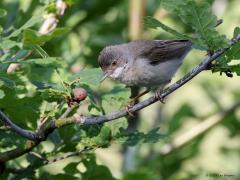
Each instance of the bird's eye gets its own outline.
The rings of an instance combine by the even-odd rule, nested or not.
[[[115,61],[113,61],[112,64],[114,66],[118,63]]]

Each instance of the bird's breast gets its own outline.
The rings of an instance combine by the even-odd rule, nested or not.
[[[139,59],[135,61],[135,62],[124,74],[119,80],[124,83],[130,86],[134,86],[132,85],[147,87],[161,86],[168,83],[172,78],[177,70],[180,66],[182,62],[183,61],[179,61],[179,59],[175,59],[167,61],[157,64],[151,65],[147,59]]]

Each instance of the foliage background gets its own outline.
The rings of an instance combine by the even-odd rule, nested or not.
[[[165,143],[196,126],[208,116],[224,110],[239,100],[239,77],[235,76],[232,78],[207,71],[201,74],[167,98],[167,103],[164,105],[157,103],[144,109],[140,113],[139,120],[137,125],[138,133],[146,133],[157,127],[161,127],[158,133],[153,133],[154,138],[147,138],[146,145],[142,139],[138,141],[139,134],[133,138],[132,146],[126,151],[123,147],[126,142],[124,138],[113,141],[109,147],[109,142],[103,138],[97,139],[98,135],[108,134],[108,128],[103,129],[101,125],[90,127],[68,126],[54,132],[46,141],[33,150],[48,158],[51,158],[64,153],[77,151],[86,145],[99,146],[107,148],[98,148],[95,152],[79,157],[71,158],[38,168],[35,173],[31,171],[16,175],[5,173],[2,177],[15,178],[26,176],[49,178],[60,177],[91,179],[99,178],[110,179],[116,178],[131,179],[135,178],[144,179],[205,179],[210,174],[220,174],[233,175],[233,179],[239,178],[240,160],[240,138],[239,134],[240,114],[239,110],[199,137],[191,141],[184,146],[167,155],[161,154],[161,149]],[[126,42],[132,38],[129,34],[130,1],[125,0],[121,1],[107,0],[76,0],[67,10],[59,22],[58,27],[70,27],[69,32],[65,33],[46,42],[42,47],[50,57],[61,57],[62,66],[58,67],[61,78],[67,81],[78,76],[82,77],[80,70],[98,67],[97,60],[100,50],[107,45]],[[56,101],[48,102],[36,88],[36,84],[40,82],[53,84],[61,90],[61,83],[54,69],[56,60],[46,65],[34,62],[21,65],[21,69],[8,78],[14,81],[9,82],[9,87],[1,86],[1,97],[0,106],[14,122],[24,128],[33,129],[37,128],[37,121],[41,115],[53,117],[59,117],[67,106]],[[130,90],[116,82],[109,80],[100,85],[94,81],[87,79],[86,83],[82,82],[80,86],[86,88],[90,94],[88,99],[81,104],[81,113],[89,114],[89,105],[99,107],[91,109],[90,114],[100,114],[101,103],[106,113],[119,109],[127,102],[130,95]],[[35,25],[31,29],[37,30],[42,21],[43,8],[48,9],[52,1],[14,0],[1,0],[0,7],[8,11],[6,18],[0,18],[0,24],[6,30],[4,34],[9,34],[7,30],[11,31],[20,27],[34,15],[38,17]],[[231,39],[235,27],[239,25],[240,19],[239,8],[240,2],[236,0],[208,0],[212,5],[212,12],[225,22],[216,29]],[[177,16],[170,14],[163,9],[159,0],[147,0],[145,4],[145,16],[153,16],[162,22],[181,32],[191,33],[191,29],[182,23]],[[202,60],[206,52],[194,49],[187,57],[183,65],[174,78],[173,82],[181,77]],[[3,152],[19,145],[25,140],[6,130],[0,129],[0,151]],[[22,168],[40,161],[28,154],[8,162],[7,166],[13,168]],[[154,30],[144,27],[142,37],[150,39],[170,39],[175,38],[161,29]],[[121,120],[103,125],[110,128],[112,135],[118,135],[120,127],[127,127],[127,122],[125,118]],[[26,49],[26,42],[22,41],[23,33],[13,40],[23,43]],[[15,46],[9,49],[13,56],[21,48]],[[87,72],[87,75],[99,76],[98,70],[91,72]],[[39,54],[34,52],[29,59],[40,58]],[[7,65],[3,64],[1,68],[3,74]],[[156,143],[151,143],[154,139],[158,139]]]

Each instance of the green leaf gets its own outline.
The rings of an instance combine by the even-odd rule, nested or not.
[[[215,27],[217,23],[217,17],[213,15],[211,11],[211,7],[208,3],[204,3],[198,4],[194,1],[188,1],[188,2],[178,7],[179,16],[185,24],[191,27],[199,36],[205,45],[207,45],[209,50],[215,50],[221,48],[223,48],[227,46],[227,42],[225,36],[220,35],[215,29]]]
[[[1,76],[0,78],[0,82],[5,86],[11,89],[12,89],[16,86],[15,82],[5,77]]]
[[[159,179],[156,173],[151,172],[149,169],[142,169],[138,168],[137,170],[129,172],[126,173],[122,179],[123,180],[135,180],[133,179],[140,180],[154,180]]]
[[[221,76],[223,72],[224,73],[229,77],[231,77],[234,75],[231,73],[236,73],[237,76],[240,76],[240,64],[233,65],[223,64],[217,64],[213,67],[215,68],[211,71],[214,73],[217,72],[221,72],[220,73]]]
[[[109,113],[115,110],[121,109],[120,108],[125,106],[125,103],[129,101],[129,98],[131,94],[131,92],[130,88],[127,88],[123,85],[116,85],[111,91],[106,93],[103,95],[102,96],[102,103],[105,113]]]
[[[159,127],[153,129],[147,133],[144,133],[136,131],[132,133],[127,134],[121,133],[119,133],[119,135],[115,137],[114,142],[121,143],[119,144],[124,144],[130,146],[134,146],[138,144],[149,143],[155,143],[159,141],[159,140],[164,138],[167,135],[160,134],[159,131]]]
[[[7,11],[3,9],[0,9],[0,18],[6,16],[7,15]]]
[[[39,90],[40,93],[41,91],[41,97],[46,100],[50,102],[60,101],[64,100],[67,95],[68,97],[68,95],[65,91],[49,88],[51,89],[47,89]]]
[[[48,6],[45,7],[45,12],[46,10],[47,14],[57,14],[58,10],[56,6],[56,3],[54,2],[50,2],[52,3],[48,2],[48,4],[45,0],[45,2],[42,3],[44,3]]]
[[[73,175],[69,174],[67,174],[59,173],[55,175],[51,174],[46,174],[48,173],[44,172],[44,176],[42,177],[41,175],[41,178],[45,179],[58,180],[67,180],[65,179],[70,180],[79,180],[79,177],[74,177]]]
[[[219,58],[217,60],[214,65],[212,72],[220,72],[221,75],[224,72],[227,76],[232,77],[232,73],[236,73],[239,77],[240,75],[240,62],[239,64],[240,56],[240,42],[239,42],[234,45],[228,50],[226,51],[224,55],[223,55]],[[233,61],[235,62],[232,62]]]
[[[204,3],[191,0],[185,1],[181,0],[179,1],[167,0],[163,0],[163,5],[173,13],[180,17],[183,22],[188,26],[191,27],[196,34],[194,39],[192,40],[194,44],[195,44],[201,48],[201,49],[210,50],[212,51],[221,48],[225,48],[227,45],[227,41],[225,36],[221,35],[220,35],[218,31],[216,31],[215,27],[217,23],[217,17],[213,15],[211,11],[211,7],[208,3],[204,2]]]
[[[62,36],[70,31],[70,28],[57,28],[53,31],[47,34],[43,35],[36,31],[29,29],[25,29],[23,32],[23,44],[26,45],[41,45],[46,42],[54,38]]]
[[[225,54],[226,54],[227,62],[229,62],[234,59],[237,60],[235,59],[240,59],[240,42],[237,43],[228,50]]]
[[[70,163],[66,166],[65,166],[63,170],[64,170],[65,174],[69,174],[73,175],[80,172],[78,171],[77,167],[79,163],[80,162],[72,162]]]
[[[192,40],[192,38],[184,34],[182,34],[171,28],[165,25],[156,19],[152,17],[148,16],[149,17],[145,17],[145,25],[150,28],[155,28],[153,29],[161,28],[167,32],[168,32],[181,39],[185,39]]]
[[[0,24],[0,37],[3,31],[3,28]]]
[[[239,33],[240,35],[240,27],[235,27],[233,35],[233,37],[236,37]]]
[[[20,61],[23,59],[27,56],[28,56],[29,52],[28,50],[22,49],[20,50],[16,53],[8,54],[7,55],[0,58],[0,61],[2,61],[2,63],[8,63]],[[12,57],[8,57],[10,56],[12,55]]]
[[[217,22],[217,17],[212,15],[210,7],[208,3],[204,3],[200,6],[197,6],[195,2],[191,1],[190,1],[185,5],[183,5],[184,8],[188,8],[183,11],[182,10],[180,16],[181,16],[183,21],[187,24],[190,24],[192,28],[196,30],[201,36],[204,39],[206,39],[206,37],[205,33],[207,29],[205,28],[214,28]]]
[[[5,95],[4,91],[0,89],[0,99],[4,98]]]
[[[84,69],[82,70],[78,73],[74,75],[69,78],[70,81],[73,81],[77,79],[80,79],[79,82],[81,84],[91,85],[96,86],[100,84],[100,80],[101,80],[103,74],[100,68],[93,68],[91,69]]]
[[[43,82],[39,81],[32,81],[32,83],[36,86],[38,90],[45,89],[50,89],[48,88],[56,89],[60,89],[60,86],[58,84],[50,83]]]
[[[240,64],[236,65],[234,65],[230,66],[231,71],[234,72],[239,76],[240,76]]]
[[[186,0],[162,0],[161,3],[162,7],[168,11],[172,12],[176,11],[177,7],[178,7],[184,4],[185,2],[186,4]]]
[[[2,89],[6,95],[5,95],[3,100],[1,101],[0,102],[0,107],[4,107],[4,109],[6,113],[9,117],[10,119],[14,119],[14,122],[20,126],[25,129],[33,129],[33,131],[36,127],[37,118],[39,118],[39,112],[38,110],[41,99],[40,96],[33,95],[29,95],[26,93],[34,93],[34,95],[36,91],[27,91],[25,87],[30,88],[29,84],[25,83],[28,85],[24,86],[26,84],[19,85],[14,87],[14,89],[10,89],[3,86],[2,85]],[[21,79],[14,79],[17,83],[17,80],[18,80],[18,84],[22,83]],[[22,118],[23,116],[25,120],[23,123]]]
[[[93,144],[94,145],[100,147],[108,147],[110,145],[111,131],[109,127],[105,126],[104,125],[101,129],[100,133],[98,134],[99,135],[93,138],[91,138],[91,140]]]
[[[31,27],[42,21],[43,19],[41,15],[37,15],[39,16],[34,16],[30,19],[21,27],[16,30],[9,35],[8,38],[15,37],[17,37],[23,30]]]
[[[5,132],[1,129],[0,133],[0,137],[1,141],[0,142],[1,150],[5,149],[6,148],[10,148],[8,147],[13,148],[17,146],[15,145],[18,144],[22,143],[22,139],[20,138],[19,137],[17,134],[9,132]],[[1,126],[2,128],[2,124],[1,122]],[[3,112],[6,113],[6,111]],[[14,144],[15,142],[16,144]],[[4,108],[5,110],[5,107]]]
[[[76,3],[78,0],[65,0],[64,2],[68,4],[68,6],[70,6]]]
[[[107,147],[110,145],[111,137],[111,130],[109,127],[101,125],[95,125],[90,127],[86,127],[83,129],[81,129],[79,137],[81,137],[81,141],[79,143],[78,148],[81,149],[85,147],[85,146],[100,147]]]
[[[16,46],[20,48],[21,48],[22,44],[23,43],[21,43],[7,39],[4,39],[4,40],[0,42],[0,48],[5,49],[10,49]]]
[[[48,58],[49,56],[45,50],[40,46],[38,45],[31,45],[28,47],[34,50],[40,55],[41,55],[42,58]]]
[[[123,85],[117,85],[119,86],[115,86],[111,91],[106,93],[107,94],[102,95],[102,106],[103,108],[105,113],[108,113],[119,110],[119,109],[124,107],[126,106],[128,101],[131,94],[131,92],[130,88],[127,88]],[[113,135],[117,134],[118,133],[120,128],[126,129],[128,125],[127,119],[124,117],[125,118],[121,118],[115,121],[108,122],[108,123],[104,125],[108,126],[111,130]]]
[[[62,67],[64,63],[64,60],[58,57],[46,57],[48,58],[44,58],[28,59],[23,61],[22,59],[17,60],[15,61],[11,59],[8,59],[8,61],[4,61],[2,62],[8,64],[13,63],[18,63],[24,65],[38,65],[43,67],[47,67],[50,68],[48,67],[55,68]]]
[[[47,58],[40,58],[32,59],[28,59],[24,61],[16,61],[17,63],[24,64],[38,65],[46,67],[50,67],[54,68],[61,67],[63,64],[63,59],[62,59],[58,57],[49,57]]]
[[[96,159],[94,155],[89,155],[87,158],[83,159],[83,163],[86,168],[86,170],[85,172],[81,174],[82,179],[94,179],[92,180],[98,179],[111,180],[115,180],[115,179],[112,175],[110,170],[105,166],[103,165],[99,165],[96,163]]]

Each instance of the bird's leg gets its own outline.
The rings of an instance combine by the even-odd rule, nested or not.
[[[148,88],[147,90],[144,91],[139,94],[133,98],[128,102],[128,106],[131,106],[129,107],[133,106],[136,101],[141,97],[149,92]]]
[[[165,101],[161,94],[162,94],[163,90],[163,87],[161,87],[156,91],[155,96],[161,103],[165,104]]]
[[[129,110],[135,103],[138,99],[149,92],[150,90],[149,91],[148,89],[144,91],[133,98],[129,101],[126,107],[126,111],[127,111],[129,115],[133,116],[134,115],[130,112],[129,111]]]

